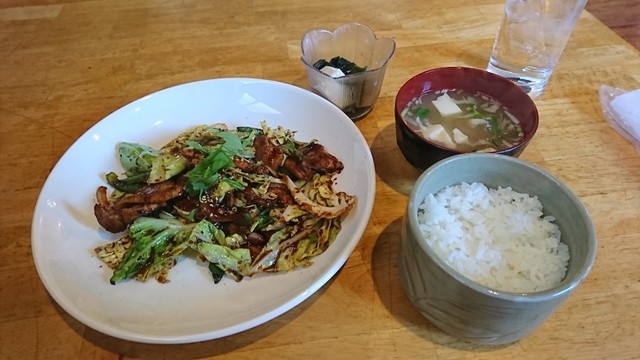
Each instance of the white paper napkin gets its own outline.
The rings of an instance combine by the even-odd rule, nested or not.
[[[640,89],[629,91],[611,87],[603,84],[600,89],[600,101],[603,113],[606,119],[611,126],[634,145],[639,153],[640,151]]]

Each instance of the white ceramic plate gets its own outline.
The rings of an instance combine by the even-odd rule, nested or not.
[[[45,182],[36,206],[32,226],[32,249],[37,271],[50,294],[68,313],[91,328],[115,337],[145,343],[187,343],[212,339],[234,334],[266,322],[298,305],[325,284],[346,261],[361,238],[372,211],[375,191],[375,171],[369,147],[358,129],[348,117],[326,100],[306,90],[290,85],[272,81],[255,79],[229,78],[200,81],[177,86],[148,95],[125,106],[106,117],[81,136],[60,159]],[[337,188],[359,197],[357,205],[344,222],[342,230],[331,247],[316,259],[312,266],[281,274],[263,274],[237,283],[227,278],[218,284],[214,284],[206,267],[188,258],[171,270],[169,283],[127,281],[113,286],[108,282],[111,272],[93,253],[93,247],[115,240],[118,236],[102,230],[93,216],[95,189],[104,183],[104,173],[114,170],[121,171],[115,152],[115,145],[121,141],[137,142],[158,147],[174,136],[194,125],[224,122],[231,126],[258,126],[263,119],[272,127],[279,125],[297,131],[296,139],[308,141],[315,138],[344,163],[345,169],[337,179]]]

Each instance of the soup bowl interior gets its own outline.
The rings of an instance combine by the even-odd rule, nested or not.
[[[496,153],[518,157],[533,137],[537,130],[539,121],[537,109],[532,99],[514,83],[500,76],[478,69],[463,67],[444,67],[428,70],[416,75],[410,79],[399,89],[395,101],[395,111],[396,135],[397,143],[403,155],[409,163],[420,170],[424,170],[438,161],[450,156],[462,153],[462,151],[446,147],[436,142],[428,140],[410,126],[403,117],[403,113],[406,107],[412,102],[426,94],[444,90],[461,90],[473,94],[480,94],[498,102],[519,120],[523,134],[523,138],[512,146],[495,151]]]
[[[542,169],[517,158],[498,154],[484,154],[479,153],[457,155],[438,162],[423,173],[417,181],[411,193],[403,223],[398,259],[398,266],[404,290],[416,308],[437,327],[451,335],[470,342],[495,345],[514,342],[533,332],[570,296],[591,270],[595,259],[596,247],[595,230],[587,210],[576,195],[565,185]],[[568,245],[570,258],[565,277],[560,283],[547,290],[529,293],[516,293],[489,288],[471,280],[455,270],[431,248],[421,232],[418,217],[418,209],[427,195],[461,182],[480,182],[491,188],[510,186],[515,191],[538,197],[544,208],[544,214],[554,216],[561,233],[561,241]]]

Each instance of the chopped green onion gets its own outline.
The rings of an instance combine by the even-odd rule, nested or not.
[[[421,118],[421,119],[425,118],[429,115],[430,111],[428,108],[421,107],[416,110],[416,116]]]
[[[499,125],[496,117],[495,116],[491,116],[487,119],[490,132],[495,135],[500,135],[502,134],[502,130]]]

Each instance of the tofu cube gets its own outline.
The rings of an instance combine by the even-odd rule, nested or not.
[[[324,66],[320,71],[332,77],[332,78],[336,78],[345,76],[345,75],[341,69],[336,68],[329,66]]]
[[[431,102],[434,103],[433,104],[443,117],[462,113],[462,109],[451,99],[447,93],[444,93],[435,100]]]
[[[444,128],[441,124],[430,125],[425,127],[421,127],[420,131],[425,138],[439,143],[449,148],[455,148],[456,145]]]
[[[457,128],[454,128],[453,131],[453,138],[456,144],[467,144],[469,139],[468,136],[461,131]]]

